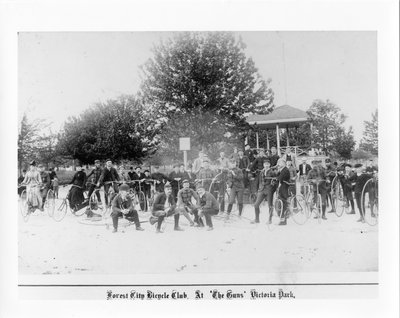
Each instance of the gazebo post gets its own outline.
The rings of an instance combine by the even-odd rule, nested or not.
[[[276,124],[276,128],[277,142],[277,152],[280,157],[280,144],[279,129],[279,124]]]
[[[266,129],[267,143],[267,149],[269,152],[270,148],[269,139],[268,128]]]
[[[256,146],[258,150],[259,148],[259,135],[257,130],[256,132]]]
[[[286,129],[287,141],[287,147],[289,147],[290,146],[289,141],[289,125],[286,125]]]

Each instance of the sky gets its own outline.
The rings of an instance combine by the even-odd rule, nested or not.
[[[18,75],[19,99],[18,120],[25,111],[30,119],[42,118],[51,123],[52,131],[58,131],[68,117],[78,115],[96,102],[103,102],[123,94],[136,94],[141,83],[140,68],[152,55],[151,48],[162,40],[172,36],[172,32],[51,32],[27,33],[21,32],[18,39]],[[378,108],[377,83],[377,41],[376,32],[357,31],[262,32],[235,32],[246,45],[246,55],[254,60],[259,72],[264,79],[271,79],[271,86],[275,95],[274,103],[277,107],[286,104],[306,111],[315,99],[330,100],[338,106],[347,117],[346,126],[352,126],[357,141],[361,139],[364,127],[363,122],[371,119],[371,114]]]

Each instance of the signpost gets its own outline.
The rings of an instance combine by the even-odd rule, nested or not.
[[[185,137],[183,138],[179,138],[179,149],[184,152],[184,161],[185,171],[187,168],[187,151],[191,150],[190,149],[190,139],[189,137]]]

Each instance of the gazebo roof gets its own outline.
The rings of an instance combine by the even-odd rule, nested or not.
[[[275,128],[277,124],[282,124],[282,126],[287,126],[292,127],[299,123],[308,122],[308,116],[306,112],[288,105],[284,105],[274,109],[270,114],[264,115],[251,115],[246,119],[249,124],[253,125],[257,124],[260,128]]]

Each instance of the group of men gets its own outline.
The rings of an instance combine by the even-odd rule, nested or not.
[[[95,191],[100,205],[101,199],[98,189],[103,185],[105,193],[109,193],[110,186],[114,194],[111,198],[113,232],[118,232],[118,218],[123,217],[135,223],[137,230],[142,230],[137,212],[134,207],[134,203],[129,193],[132,189],[136,190],[141,189],[149,198],[152,184],[155,192],[154,201],[150,209],[152,215],[149,222],[156,225],[156,232],[161,233],[162,224],[166,217],[174,215],[174,230],[181,231],[179,220],[181,213],[189,222],[190,226],[204,227],[203,217],[208,230],[213,230],[212,216],[222,212],[226,212],[226,219],[230,217],[233,205],[237,202],[239,217],[242,213],[244,192],[246,188],[253,194],[255,217],[253,223],[260,223],[260,205],[264,200],[268,202],[268,222],[271,223],[274,209],[273,200],[275,191],[283,206],[280,225],[287,225],[289,197],[296,194],[296,182],[312,184],[312,192],[321,194],[322,204],[322,219],[326,220],[326,208],[329,200],[332,208],[330,212],[335,212],[335,206],[330,192],[332,179],[337,175],[343,188],[344,194],[351,209],[350,213],[355,214],[354,207],[353,190],[360,213],[360,222],[364,222],[361,206],[361,193],[363,186],[377,169],[370,163],[365,173],[361,164],[355,166],[355,172],[349,164],[340,165],[326,161],[327,167],[323,167],[321,161],[313,161],[312,166],[308,164],[306,158],[297,158],[289,146],[283,156],[278,155],[275,147],[272,147],[268,157],[263,149],[255,153],[247,144],[244,151],[235,149],[228,158],[222,151],[212,168],[208,156],[201,151],[188,171],[183,164],[175,165],[168,175],[161,173],[158,166],[153,166],[152,173],[148,170],[142,171],[140,166],[135,168],[131,167],[127,174],[122,167],[117,171],[111,160],[106,160],[106,165],[102,169],[100,160],[95,160],[95,168],[87,175],[79,166],[71,182],[72,186],[69,195],[71,209],[76,210],[88,205],[83,196],[84,188],[88,186],[88,199]],[[43,183],[49,184],[56,176],[54,170],[51,176],[41,168]],[[225,191],[229,191],[229,202],[225,211]],[[94,215],[88,207],[86,212],[89,218]],[[104,203],[108,204],[109,199],[106,194]]]

